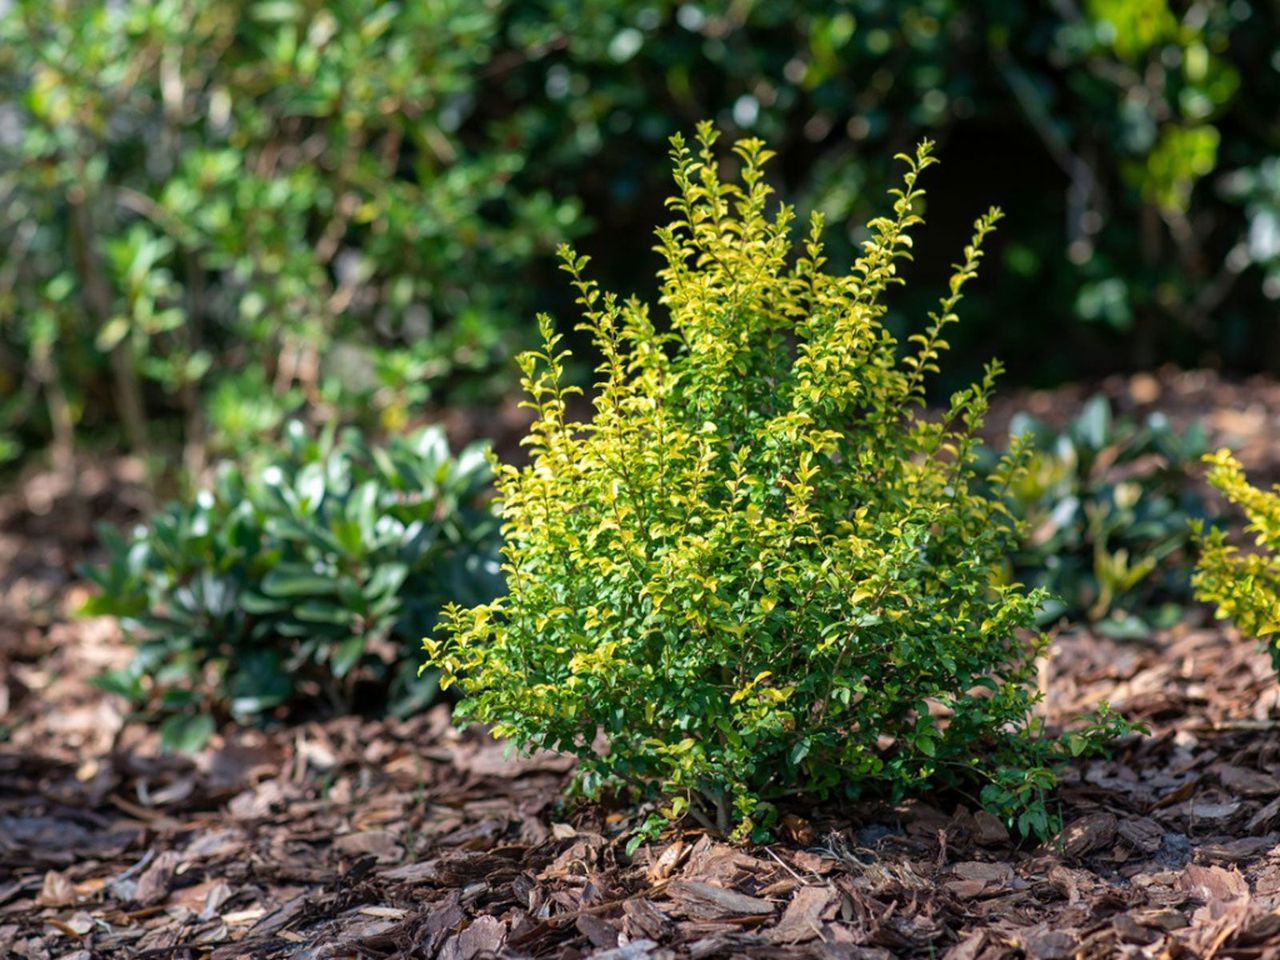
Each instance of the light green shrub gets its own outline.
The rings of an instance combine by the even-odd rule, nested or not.
[[[1264,642],[1276,667],[1280,671],[1280,646],[1275,636],[1280,630],[1280,487],[1268,492],[1251,486],[1240,463],[1225,449],[1205,457],[1211,465],[1209,480],[1233,504],[1240,508],[1249,520],[1244,530],[1253,535],[1255,549],[1244,551],[1229,543],[1226,529],[1197,527],[1197,537],[1201,552],[1193,583],[1198,599],[1214,603],[1218,617],[1231,619],[1244,634]]]
[[[769,827],[777,801],[796,794],[850,797],[871,789],[897,794],[935,782],[970,790],[1030,831],[1048,828],[1042,792],[1054,782],[1049,745],[1033,716],[1032,661],[1042,642],[1028,636],[1041,595],[998,583],[1000,566],[1016,531],[998,494],[1020,470],[1016,454],[999,462],[987,495],[974,470],[975,439],[998,368],[993,363],[982,383],[955,394],[943,416],[925,414],[923,399],[965,284],[974,277],[998,210],[982,215],[937,311],[904,352],[881,324],[885,295],[909,255],[923,192],[917,178],[933,161],[927,142],[911,157],[891,215],[874,220],[864,252],[847,275],[826,273],[818,216],[798,252],[792,246],[789,207],[772,213],[762,167],[770,153],[755,139],[736,144],[739,180],[721,179],[711,126],[702,126],[696,153],[676,137],[674,220],[658,232],[661,321],[640,300],[617,298],[584,276],[585,259],[565,250],[563,263],[579,290],[585,328],[602,357],[591,422],[566,420],[565,352],[549,318],[541,318],[545,347],[519,361],[535,422],[527,439],[533,462],[498,473],[509,595],[488,604],[446,610],[443,637],[424,641],[431,662],[464,691],[458,717],[487,723],[522,746],[567,750],[579,755],[587,790],[614,778],[659,790],[667,802],[648,830],[686,814],[742,836]],[[1069,742],[1076,751],[1092,742],[1082,734]]]

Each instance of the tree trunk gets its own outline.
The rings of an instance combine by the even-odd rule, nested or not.
[[[111,292],[93,246],[95,235],[92,213],[83,189],[75,188],[68,194],[73,228],[71,232],[72,254],[80,276],[84,303],[89,316],[99,329],[111,319]],[[125,335],[109,352],[117,408],[129,447],[137,455],[145,457],[149,450],[146,412],[140,382],[129,351],[129,336]]]

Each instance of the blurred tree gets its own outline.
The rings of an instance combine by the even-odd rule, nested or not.
[[[844,260],[865,240],[861,226],[886,177],[883,159],[925,135],[940,138],[947,171],[928,213],[940,228],[915,269],[944,276],[943,246],[958,239],[973,211],[965,203],[972,192],[996,197],[1012,214],[1000,248],[1005,268],[1000,283],[979,291],[971,337],[983,357],[991,340],[1021,378],[1044,382],[1169,360],[1280,366],[1280,350],[1258,351],[1275,326],[1258,284],[1236,285],[1240,274],[1257,262],[1280,278],[1280,242],[1271,243],[1279,182],[1265,160],[1280,147],[1271,105],[1280,93],[1280,11],[1248,0],[1056,0],[1048,4],[946,0],[732,0],[633,4],[536,0],[508,8],[504,38],[511,48],[538,43],[547,54],[499,77],[488,99],[518,105],[545,95],[549,109],[510,112],[507,121],[541,163],[527,166],[522,176],[583,197],[587,214],[611,226],[585,245],[620,283],[634,278],[634,245],[620,241],[652,219],[665,186],[653,179],[667,135],[707,116],[729,130],[763,135],[780,150],[784,198],[846,225]],[[1046,358],[1041,339],[1048,325],[1058,331],[1061,349]],[[1280,297],[1280,280],[1271,280],[1266,295]],[[919,316],[924,304],[900,305]]]
[[[374,0],[273,0],[269,2],[16,0],[0,23],[5,100],[0,122],[0,188],[6,257],[0,280],[0,313],[9,379],[28,380],[11,415],[31,412],[31,397],[43,391],[55,437],[65,447],[77,420],[99,421],[99,364],[109,371],[115,416],[134,451],[148,450],[151,409],[181,410],[189,471],[201,469],[207,447],[206,397],[220,390],[215,435],[223,448],[238,444],[237,427],[273,428],[299,396],[317,406],[370,404],[392,428],[454,367],[484,369],[504,344],[501,324],[522,312],[521,287],[504,282],[508,269],[561,238],[576,218],[576,206],[535,190],[516,194],[507,185],[524,160],[503,143],[461,133],[498,32],[496,5],[447,0],[397,6]],[[259,411],[252,417],[229,416],[242,403]]]
[[[954,376],[964,380],[994,347],[1020,380],[1048,382],[1165,360],[1280,369],[1280,123],[1280,10],[1257,0],[768,0],[426,0],[408,5],[362,0],[12,0],[0,21],[0,432],[0,457],[17,454],[16,436],[56,438],[64,458],[78,426],[116,425],[137,450],[154,444],[157,414],[181,413],[188,467],[198,468],[210,445],[234,451],[299,407],[397,429],[420,403],[450,385],[481,385],[526,338],[535,308],[561,308],[548,252],[556,241],[591,228],[585,247],[611,285],[645,292],[651,231],[667,190],[666,137],[710,117],[729,133],[759,133],[778,147],[781,197],[828,216],[835,264],[851,260],[888,172],[882,160],[928,134],[948,161],[927,212],[934,226],[914,265],[924,280],[942,280],[977,193],[1001,202],[1011,215],[995,252],[1003,271],[975,293]],[[899,324],[927,309],[906,295],[896,302]]]

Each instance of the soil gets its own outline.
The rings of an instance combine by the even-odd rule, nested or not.
[[[160,754],[154,734],[127,719],[125,704],[89,685],[91,675],[130,657],[112,622],[71,616],[88,591],[74,570],[93,549],[88,531],[68,528],[65,494],[51,477],[34,471],[0,498],[0,956],[173,958],[514,957],[614,960],[739,957],[888,958],[1280,958],[1280,687],[1267,655],[1194,608],[1181,624],[1144,642],[1107,640],[1078,627],[1063,628],[1044,669],[1046,719],[1057,725],[1104,700],[1151,731],[1117,744],[1111,756],[1068,767],[1055,802],[1066,826],[1049,844],[1017,843],[993,816],[932,797],[904,804],[796,811],[770,845],[737,847],[700,832],[675,833],[626,856],[624,834],[634,810],[565,801],[572,763],[550,753],[518,760],[480,732],[456,732],[443,705],[407,721],[341,717],[260,730],[227,729],[192,758]],[[1260,476],[1280,477],[1280,383],[1225,384],[1211,374],[1166,372],[1102,384],[1120,406],[1203,423],[1214,442],[1237,446]],[[124,460],[85,469],[80,484],[95,517],[127,524],[144,505],[134,466]],[[995,428],[1018,405],[1050,418],[1067,415],[1088,390],[1017,396],[994,410]]]

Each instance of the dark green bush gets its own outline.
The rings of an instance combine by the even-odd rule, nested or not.
[[[1091,397],[1063,431],[1056,431],[1026,414],[1012,418],[1010,435],[1024,435],[1028,467],[1006,490],[1006,501],[1025,531],[1011,562],[1014,578],[1044,588],[1049,597],[1038,619],[1045,624],[1063,617],[1094,622],[1098,629],[1115,636],[1145,636],[1153,626],[1172,626],[1191,597],[1188,581],[1193,561],[1190,549],[1191,521],[1205,517],[1205,504],[1193,485],[1193,467],[1205,450],[1204,431],[1197,426],[1179,435],[1161,413],[1152,413],[1140,425],[1127,418],[1114,419],[1108,400],[1100,394]]]
[[[445,601],[480,602],[499,592],[497,522],[486,502],[491,473],[482,448],[473,445],[453,459],[441,429],[430,428],[384,447],[365,445],[354,431],[311,439],[297,422],[289,424],[284,448],[243,474],[232,465],[223,466],[215,485],[188,502],[172,504],[127,537],[103,530],[110,562],[85,572],[102,590],[87,606],[87,613],[116,615],[139,651],[129,668],[102,677],[101,685],[136,702],[147,716],[163,716],[166,743],[189,747],[212,732],[215,712],[245,721],[309,700],[349,711],[363,697],[404,713],[433,696],[434,679],[417,679],[405,644],[432,630]]]
[[[577,217],[575,204],[541,190],[515,191],[509,182],[526,160],[517,145],[476,126],[463,135],[500,34],[499,6],[467,0],[398,4],[372,0],[123,0],[14,0],[0,16],[0,232],[7,266],[0,273],[0,382],[25,386],[8,412],[13,422],[35,419],[34,397],[45,394],[50,425],[63,442],[81,421],[121,427],[135,452],[152,448],[155,415],[181,413],[189,466],[198,469],[211,442],[215,455],[270,434],[301,404],[395,429],[455,370],[482,370],[511,349],[505,335],[526,299],[509,272],[541,249],[549,254]],[[255,407],[253,419],[234,415],[241,404]]]
[[[744,140],[734,149],[740,177],[720,179],[710,126],[702,126],[696,154],[674,139],[677,191],[671,224],[659,231],[662,321],[640,299],[619,299],[582,275],[586,260],[566,250],[563,261],[579,290],[585,328],[603,358],[591,422],[566,421],[565,353],[548,317],[543,317],[544,348],[520,359],[525,387],[537,418],[528,438],[533,463],[498,473],[509,594],[488,604],[448,607],[441,638],[425,640],[430,662],[464,691],[457,716],[488,723],[523,747],[548,747],[577,753],[587,791],[614,777],[659,792],[667,802],[648,830],[687,814],[741,836],[769,828],[779,800],[794,795],[850,797],[874,789],[896,794],[940,782],[974,792],[1027,831],[1049,828],[1044,798],[1058,745],[1043,738],[1032,714],[1035,639],[1026,635],[1043,594],[997,581],[1017,529],[999,497],[986,494],[975,466],[976,440],[997,367],[980,384],[955,393],[944,417],[925,415],[923,398],[966,283],[973,279],[998,210],[981,217],[930,323],[902,349],[883,327],[884,297],[910,253],[923,195],[916,178],[933,161],[927,143],[911,158],[891,215],[871,221],[872,238],[849,273],[827,274],[818,216],[798,250],[792,246],[788,206],[770,217],[761,141]],[[993,472],[997,491],[1016,481],[1023,465],[1011,454]],[[1074,752],[1094,742],[1087,732],[1067,741]]]
[[[959,199],[977,191],[1008,210],[1009,222],[991,255],[1001,261],[1001,282],[974,293],[949,374],[959,386],[995,346],[1016,378],[1050,382],[1166,359],[1280,369],[1280,338],[1269,320],[1280,292],[1280,190],[1275,103],[1280,94],[1275,6],[1255,0],[1087,0],[1070,3],[1025,3],[1008,0],[659,0],[642,4],[534,0],[508,7],[505,43],[514,49],[536,37],[548,52],[495,76],[496,88],[513,104],[546,94],[549,109],[515,114],[511,124],[553,163],[527,164],[517,182],[565,184],[584,199],[586,214],[613,226],[582,245],[618,289],[638,288],[636,247],[618,237],[641,234],[666,192],[658,171],[667,135],[709,116],[726,129],[767,139],[788,160],[775,175],[786,200],[826,214],[832,255],[850,256],[867,236],[863,226],[893,174],[887,158],[922,135],[936,137],[945,162],[929,211],[935,237],[922,237],[921,268],[935,284],[945,282],[946,251],[966,234],[969,212]],[[897,333],[928,306],[905,290],[888,320]],[[1055,330],[1053,351],[1043,350],[1043,330]]]

